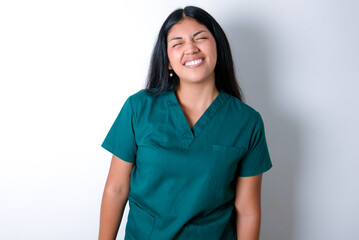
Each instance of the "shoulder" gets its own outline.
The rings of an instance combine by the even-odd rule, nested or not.
[[[253,122],[257,122],[260,117],[261,117],[259,112],[251,106],[247,104],[235,97],[227,93],[224,93],[228,95],[227,104],[228,108],[230,109],[231,113],[239,118],[248,120]]]
[[[169,93],[169,92],[165,90],[161,92],[158,94],[153,93],[145,89],[142,89],[130,95],[129,98],[131,102],[131,104],[136,104],[134,105],[140,104],[144,104],[142,103],[157,101],[157,100],[162,98]],[[152,90],[155,90],[155,88],[152,88]]]
[[[132,108],[135,112],[142,113],[145,111],[150,110],[154,110],[154,108],[157,108],[163,105],[165,97],[169,94],[169,91],[165,90],[159,93],[160,94],[155,94],[149,91],[146,91],[146,89],[142,89],[130,95],[127,100],[128,101],[130,102]]]

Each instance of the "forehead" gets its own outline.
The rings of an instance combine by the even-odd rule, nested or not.
[[[175,37],[183,35],[191,35],[196,32],[200,30],[206,30],[209,34],[210,32],[205,25],[202,24],[191,18],[185,18],[177,23],[171,27],[168,33],[167,38],[168,39],[171,37]]]

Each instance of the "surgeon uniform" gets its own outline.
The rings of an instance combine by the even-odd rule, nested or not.
[[[173,90],[166,90],[156,97],[142,90],[129,96],[109,131],[101,146],[124,161],[134,163],[130,184],[130,192],[128,197],[130,209],[125,230],[125,240],[232,240],[236,239],[236,227],[234,207],[236,179],[240,176],[252,176],[260,174],[270,169],[272,165],[266,142],[263,120],[258,112],[238,99],[221,90],[215,99],[191,129],[180,106]]]

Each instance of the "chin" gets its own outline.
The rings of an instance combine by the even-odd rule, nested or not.
[[[194,74],[194,75],[183,77],[181,78],[180,76],[181,81],[183,78],[183,81],[188,82],[196,83],[203,82],[207,81],[212,76],[200,75]]]

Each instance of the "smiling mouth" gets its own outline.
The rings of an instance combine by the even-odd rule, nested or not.
[[[194,60],[193,60],[185,62],[185,63],[184,65],[188,67],[194,67],[198,66],[203,62],[203,58],[198,59]]]

